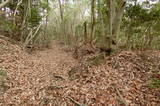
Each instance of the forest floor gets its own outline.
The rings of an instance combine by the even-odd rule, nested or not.
[[[57,43],[53,43],[53,46],[49,49],[47,49],[30,54],[23,51],[22,48],[15,44],[3,39],[0,39],[0,106],[73,106],[77,105],[82,106],[160,106],[160,88],[153,88],[156,83],[151,84],[151,79],[155,78],[160,79],[160,51],[122,51],[107,58],[102,60],[98,58],[94,55],[90,55],[83,58],[84,59],[77,60],[73,58],[72,52],[68,51],[69,49]]]

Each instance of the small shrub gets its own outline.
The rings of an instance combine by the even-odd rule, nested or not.
[[[151,82],[150,87],[153,88],[160,88],[160,79],[156,78],[152,78],[154,79],[151,79]]]
[[[36,25],[40,25],[39,24],[42,19],[42,16],[41,18],[39,8],[35,7],[37,8],[31,8],[31,13],[29,17],[28,16],[28,21],[30,25],[32,28],[38,26]]]
[[[0,77],[6,77],[7,75],[7,74],[6,70],[2,69],[0,69]]]

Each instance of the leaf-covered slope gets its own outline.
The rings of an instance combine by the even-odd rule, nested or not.
[[[85,104],[91,106],[125,105],[136,106],[143,106],[147,105],[152,106],[158,106],[160,103],[160,94],[159,88],[153,88],[152,84],[150,79],[155,78],[160,78],[159,74],[160,66],[160,51],[149,51],[141,52],[123,51],[115,55],[106,58],[102,63],[97,65],[93,64],[89,64],[92,60],[87,58],[88,61],[80,61],[73,59],[72,55],[63,51],[61,46],[55,42],[52,47],[53,48],[42,51],[38,51],[31,55],[26,53],[18,46],[6,40],[0,39],[0,83],[0,106],[14,105],[19,106],[51,106],[73,106],[78,103],[81,104]]]

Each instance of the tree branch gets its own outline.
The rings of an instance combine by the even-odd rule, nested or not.
[[[0,9],[4,7],[9,3],[12,1],[10,0],[6,0],[6,1],[0,4]]]

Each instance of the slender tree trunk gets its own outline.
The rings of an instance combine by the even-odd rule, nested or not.
[[[63,21],[63,12],[61,0],[58,0],[60,11],[61,21]]]
[[[100,23],[101,20],[101,1],[99,0],[97,1],[98,11],[98,17]]]
[[[93,39],[94,35],[95,21],[95,0],[92,0],[91,5],[91,23],[92,21],[91,25],[91,29],[90,42],[91,43]]]
[[[9,3],[12,1],[10,0],[6,0],[6,1],[1,3],[0,5],[0,9],[4,7]]]
[[[46,26],[44,32],[44,36],[46,34],[48,25],[48,16],[46,16],[46,21],[45,19],[46,23]],[[49,8],[48,10],[49,6],[49,0],[47,0],[47,14],[49,14]]]
[[[98,27],[101,33],[101,35],[99,35],[103,38],[101,39],[104,39],[106,35],[105,30],[105,28],[104,23],[105,25],[104,21],[103,16],[101,9],[101,0],[98,0],[97,2],[98,12],[98,16],[99,26]]]
[[[113,11],[114,9],[113,4],[113,0],[109,0],[109,33],[111,37],[112,35],[113,25],[112,27],[113,23]]]
[[[21,38],[20,39],[22,43],[23,43],[25,32],[24,28],[25,29],[27,26],[28,28],[27,23],[27,17],[30,16],[31,16],[31,11],[30,7],[31,9],[30,5],[31,6],[30,2],[31,4],[30,0],[24,0],[26,1],[22,1],[28,5],[25,5],[24,8],[24,14],[21,26]]]
[[[60,40],[64,40],[65,41],[61,41],[66,44],[66,38],[67,40],[66,36],[65,32],[66,34],[65,27],[65,26],[63,14],[63,9],[61,0],[58,0],[59,7],[60,17],[61,18],[60,27],[62,29],[60,33],[62,34],[58,36],[60,36]]]
[[[87,22],[85,20],[83,27],[84,25],[84,44],[87,44],[88,42],[87,29]]]

